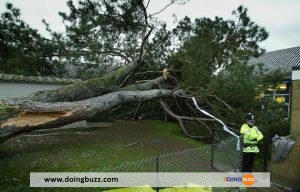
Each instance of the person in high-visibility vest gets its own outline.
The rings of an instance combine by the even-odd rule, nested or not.
[[[256,154],[257,153],[259,152],[259,148],[257,146],[258,142],[262,140],[263,139],[263,135],[255,125],[254,127],[254,115],[251,113],[247,113],[245,116],[245,123],[241,126],[240,133],[242,134],[243,138],[243,157],[242,172],[252,172],[254,162]]]

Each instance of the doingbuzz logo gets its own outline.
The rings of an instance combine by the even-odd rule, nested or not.
[[[247,186],[251,186],[255,183],[255,179],[254,175],[249,173],[250,174],[246,174],[242,176],[244,177],[224,177],[224,181],[227,182],[241,182],[245,185]]]

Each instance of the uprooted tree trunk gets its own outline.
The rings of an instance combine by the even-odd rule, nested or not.
[[[70,102],[59,102],[53,103],[31,102],[29,101],[21,102],[17,105],[11,105],[13,107],[17,106],[19,107],[12,117],[1,123],[0,134],[0,144],[12,137],[25,132],[28,132],[39,129],[48,129],[68,124],[91,117],[98,113],[104,112],[114,108],[120,105],[135,101],[142,102],[159,98],[170,97],[174,94],[172,90],[155,89],[154,90],[144,91],[119,91],[110,93],[100,96],[80,101]],[[6,111],[7,109],[9,105],[6,105]]]
[[[22,133],[40,129],[47,129],[54,128],[74,122],[87,119],[95,115],[109,110],[126,103],[139,101],[142,102],[159,98],[167,97],[171,97],[174,91],[163,89],[158,89],[159,85],[164,82],[166,77],[162,76],[142,83],[133,84],[123,87],[118,86],[139,66],[141,61],[129,64],[115,70],[101,77],[92,79],[69,85],[63,87],[55,90],[37,92],[27,97],[23,97],[4,100],[0,105],[0,144],[12,137]]]

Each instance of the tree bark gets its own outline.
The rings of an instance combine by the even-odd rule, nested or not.
[[[152,90],[158,88],[161,83],[165,81],[163,76],[142,83],[129,85],[124,87],[118,86],[124,79],[127,76],[141,64],[137,62],[122,67],[111,72],[101,77],[73,84],[54,90],[37,92],[27,97],[8,99],[0,102],[0,144],[6,140],[21,133],[28,132],[38,129],[54,128],[74,122],[87,119],[95,115],[114,108],[120,105],[133,101],[144,101],[171,95],[172,91],[168,90]]]
[[[135,61],[123,66],[100,77],[87,80],[86,81],[78,82],[53,90],[44,91],[40,91],[32,94],[28,97],[26,97],[27,100],[47,102],[62,102],[67,101],[65,102],[77,101],[102,95],[118,90],[118,86],[126,77],[140,66],[142,61]]]
[[[154,90],[142,91],[119,91],[110,93],[100,96],[80,101],[70,102],[45,103],[29,101],[18,103],[18,112],[12,117],[1,123],[0,130],[0,144],[10,138],[22,133],[40,129],[49,129],[59,127],[74,122],[86,119],[95,115],[95,114],[105,112],[118,106],[124,104],[131,102],[143,102],[159,98],[171,97],[173,94],[172,90],[155,89]]]

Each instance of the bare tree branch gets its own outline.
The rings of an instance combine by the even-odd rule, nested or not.
[[[131,71],[131,72],[124,80],[119,86],[119,87],[123,87],[127,82],[134,74],[138,68],[142,65],[144,57],[146,53],[145,44],[149,37],[153,29],[154,28],[150,28],[149,32],[146,34],[145,35],[142,41],[141,46],[140,53],[138,58],[137,63],[139,63],[136,67],[136,68]]]
[[[168,4],[164,7],[164,8],[157,12],[153,14],[150,14],[149,17],[153,17],[153,16],[158,14],[162,12],[171,5],[175,3],[174,2],[173,0]]]
[[[170,116],[176,120],[177,120],[182,130],[188,137],[200,139],[207,138],[210,136],[197,136],[189,134],[186,129],[184,125],[182,120],[196,120],[193,118],[179,116],[172,112],[168,107],[163,101],[163,100],[160,99],[159,102],[164,111]]]
[[[233,112],[235,113],[235,110],[228,104],[223,100],[215,95],[207,95],[213,97],[224,104],[225,106]]]
[[[148,0],[147,4],[145,8],[147,9],[149,5],[150,1],[151,0]]]

